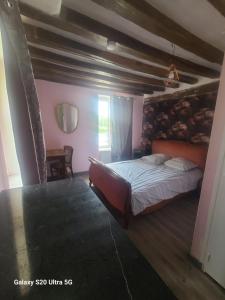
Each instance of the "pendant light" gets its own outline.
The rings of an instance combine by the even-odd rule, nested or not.
[[[178,80],[179,82],[179,75],[175,64],[171,64],[169,67],[169,70],[168,77],[164,82],[166,87],[176,87],[177,83]],[[175,54],[175,46],[172,42],[171,46],[172,44],[172,55],[174,58]]]

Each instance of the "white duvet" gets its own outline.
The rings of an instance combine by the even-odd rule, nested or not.
[[[109,167],[126,180],[131,183],[132,191],[132,201],[131,205],[133,214],[136,215],[143,211],[144,209],[160,202],[164,200],[172,198],[179,194],[193,190],[196,188],[199,180],[202,176],[202,172],[200,169],[196,168],[189,171],[181,171],[165,166],[164,164],[160,165],[153,165],[141,159],[106,164]]]

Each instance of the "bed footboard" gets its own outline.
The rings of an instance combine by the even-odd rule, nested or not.
[[[89,175],[90,185],[97,194],[106,205],[113,213],[115,212],[117,213],[116,217],[122,218],[124,227],[128,227],[129,218],[131,214],[131,187],[130,183],[120,176],[115,172],[101,162],[92,157],[89,157],[90,165],[89,171]]]

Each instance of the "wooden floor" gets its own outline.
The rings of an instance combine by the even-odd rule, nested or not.
[[[193,233],[198,204],[196,196],[189,196],[185,198],[180,199],[157,211],[148,215],[138,217],[132,220],[127,233],[130,238],[136,246],[145,257],[176,296],[180,300],[225,300],[225,291],[219,286],[209,277],[194,265],[189,256]],[[88,184],[88,175],[85,174],[82,176]]]
[[[195,266],[193,264],[189,256],[198,204],[196,197],[189,197],[175,202],[154,213],[136,218],[131,223],[127,233],[136,246],[147,259],[163,280],[180,300],[214,300],[225,299],[225,291],[221,288],[210,278]]]

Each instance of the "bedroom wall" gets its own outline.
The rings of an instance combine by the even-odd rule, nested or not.
[[[88,156],[91,155],[97,158],[100,158],[98,147],[97,124],[97,100],[96,96],[104,92],[91,89],[63,84],[50,82],[42,80],[36,80],[36,86],[39,98],[42,116],[44,131],[46,146],[47,149],[62,148],[65,144],[70,145],[74,148],[73,167],[76,172],[80,172],[87,171],[89,166],[88,160]],[[59,129],[55,119],[55,113],[54,111],[56,104],[64,102],[73,104],[77,106],[79,110],[79,115],[78,128],[71,134],[65,134]],[[141,143],[142,125],[143,97],[128,95],[134,97],[133,122],[133,148],[139,148]]]
[[[213,119],[217,93],[214,92],[199,96],[191,96],[180,99],[144,104],[143,113],[143,146],[149,151],[151,147],[151,139],[166,139],[183,140],[195,143],[209,143],[210,136]]]

